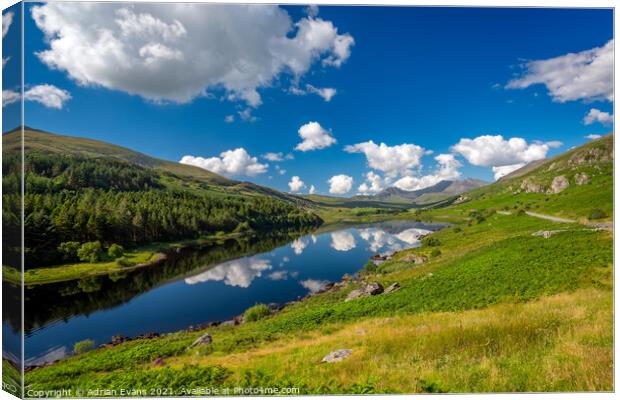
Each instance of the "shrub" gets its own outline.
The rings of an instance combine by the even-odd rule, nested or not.
[[[91,339],[85,339],[74,344],[74,353],[79,354],[81,354],[88,351],[93,349],[95,345],[95,342]]]
[[[124,252],[124,248],[121,246],[117,244],[113,244],[109,247],[108,251],[108,255],[113,259],[117,259],[123,256]]]
[[[591,209],[588,217],[590,219],[600,219],[605,218],[608,216],[607,215],[603,210],[599,209]]]
[[[76,260],[78,256],[78,251],[80,247],[80,242],[70,241],[68,242],[64,242],[59,245],[57,249],[61,253],[64,260],[69,261]]]
[[[423,239],[422,242],[424,245],[432,247],[440,246],[441,244],[440,240],[431,236]]]
[[[244,316],[244,322],[250,322],[257,321],[266,317],[271,314],[271,310],[267,305],[263,304],[258,304],[251,307],[245,311]]]
[[[376,272],[378,268],[376,264],[371,260],[369,260],[365,265],[362,270],[363,272],[368,273],[372,273]]]
[[[458,227],[454,227],[453,230],[454,233],[458,233],[462,231],[462,229],[461,228],[457,226]]]
[[[77,252],[77,255],[80,260],[84,262],[89,262],[93,263],[99,261],[101,256],[102,249],[101,244],[98,240],[94,242],[88,242],[81,245]]]
[[[128,267],[133,266],[133,263],[129,261],[130,260],[126,257],[123,256],[116,259],[117,266],[118,265],[122,267]]]
[[[525,210],[523,209],[519,209],[517,213],[517,216],[525,216],[526,214]]]
[[[440,256],[442,254],[440,250],[440,249],[435,248],[437,249],[433,249],[433,251],[431,253],[431,257],[435,258],[436,257]]]

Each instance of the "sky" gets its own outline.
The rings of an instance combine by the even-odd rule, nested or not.
[[[25,125],[51,132],[102,140],[168,160],[194,165],[234,179],[250,181],[288,192],[348,196],[377,193],[390,185],[411,191],[448,179],[474,178],[492,181],[527,163],[559,153],[613,130],[613,11],[596,9],[463,8],[221,5],[191,4],[70,3],[26,4],[24,13]],[[5,132],[18,124],[19,61],[20,10],[10,9],[3,13],[3,104]]]

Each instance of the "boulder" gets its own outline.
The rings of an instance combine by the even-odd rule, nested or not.
[[[340,362],[344,360],[350,356],[352,352],[352,350],[348,349],[338,349],[340,350],[333,351],[331,352],[327,355],[320,361],[323,363],[333,363]]]
[[[422,264],[428,261],[428,257],[425,256],[412,253],[410,253],[405,255],[405,256],[401,258],[401,261],[407,262],[411,262],[415,264]]]
[[[560,176],[556,176],[553,180],[551,184],[551,187],[549,192],[555,194],[559,193],[567,189],[570,185],[568,180],[565,176],[561,175]]]
[[[367,284],[360,289],[356,289],[350,292],[344,301],[348,301],[363,297],[374,296],[383,293],[384,290],[381,284],[374,282],[376,283],[371,283]]]
[[[532,236],[540,236],[546,239],[550,238],[551,236],[555,235],[564,231],[565,230],[558,230],[546,231],[540,230],[542,231],[539,231],[532,233]]]
[[[392,284],[385,289],[384,293],[391,293],[396,291],[400,289],[400,286],[398,282],[396,282]]]
[[[585,173],[579,173],[574,176],[574,177],[576,185],[581,185],[588,184],[590,180],[590,177]]]
[[[190,349],[199,345],[207,344],[211,344],[213,340],[212,341],[212,337],[209,333],[205,333],[205,334],[196,339],[189,347]]]
[[[539,184],[535,183],[528,179],[524,179],[520,187],[521,190],[527,193],[543,193],[545,190],[543,186]]]
[[[128,337],[120,335],[115,335],[117,336],[112,336],[111,340],[111,344],[115,346],[123,343],[127,341],[132,340]]]

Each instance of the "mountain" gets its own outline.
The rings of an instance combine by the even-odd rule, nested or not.
[[[377,200],[402,203],[414,203],[418,205],[428,204],[442,201],[448,198],[488,184],[488,182],[475,179],[468,178],[463,180],[443,180],[434,185],[422,189],[411,191],[402,190],[396,187],[390,187],[386,189],[374,196],[366,196]]]

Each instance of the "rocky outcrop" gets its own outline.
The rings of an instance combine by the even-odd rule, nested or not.
[[[560,176],[556,176],[553,180],[551,184],[551,187],[548,193],[557,194],[567,189],[570,185],[568,180],[565,176],[561,175]]]
[[[331,352],[327,355],[320,361],[323,363],[335,363],[343,361],[351,355],[352,351],[351,349],[338,349],[340,350],[333,351]]]
[[[468,196],[464,195],[460,195],[454,202],[453,204],[460,204],[470,200],[470,198]]]
[[[396,291],[400,289],[400,284],[397,282],[396,282],[392,284],[385,289],[384,293],[388,294]]]
[[[589,183],[590,179],[589,175],[588,175],[585,173],[577,173],[574,177],[574,178],[576,185],[584,185]]]
[[[601,162],[607,162],[613,160],[613,153],[600,148],[591,148],[584,151],[581,151],[573,155],[568,161],[568,166],[592,165]]]
[[[544,186],[533,182],[529,179],[524,179],[520,187],[521,190],[527,193],[543,193],[545,190]]]
[[[212,341],[212,337],[209,333],[205,333],[205,334],[196,339],[189,347],[188,349],[190,349],[197,346],[207,344],[211,344],[213,340]]]
[[[356,289],[350,292],[346,297],[345,301],[350,301],[355,299],[377,295],[383,293],[384,289],[381,284],[375,282],[367,284],[360,289]]]
[[[411,262],[415,264],[422,264],[428,261],[428,257],[425,256],[412,253],[408,253],[410,254],[407,254],[401,258],[401,261],[407,262]]]

